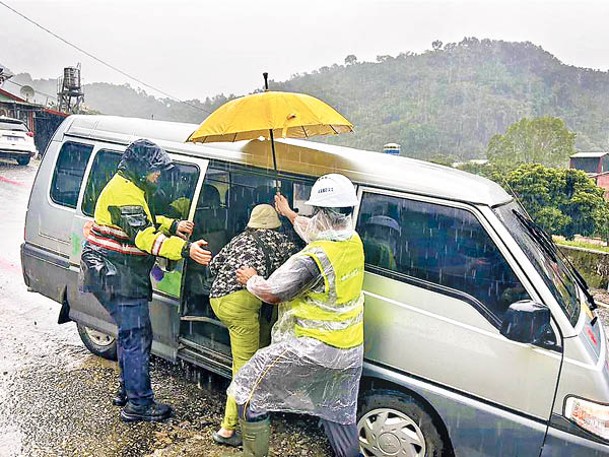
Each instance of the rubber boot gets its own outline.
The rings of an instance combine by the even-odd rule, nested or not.
[[[265,420],[254,422],[247,422],[243,420],[240,420],[240,425],[242,434],[243,446],[243,457],[269,457],[270,425],[270,418],[267,417]]]

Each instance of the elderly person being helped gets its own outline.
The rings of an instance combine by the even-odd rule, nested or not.
[[[283,196],[276,195],[276,209],[293,223],[296,231],[308,244],[265,280],[252,268],[242,268],[237,273],[239,280],[246,283],[248,291],[268,303],[279,304],[279,321],[274,325],[271,345],[258,351],[250,361],[242,367],[229,388],[239,407],[239,415],[243,437],[244,456],[267,457],[269,450],[270,423],[267,411],[278,411],[307,414],[319,417],[335,454],[340,457],[354,457],[359,454],[358,437],[356,425],[356,407],[363,360],[363,299],[364,255],[361,241],[353,227],[352,212],[358,201],[352,183],[342,175],[330,174],[321,177],[314,184],[308,204],[315,208],[312,218],[297,216]]]
[[[241,266],[249,266],[255,269],[262,277],[266,278],[290,257],[297,249],[286,235],[277,231],[281,224],[276,210],[269,204],[260,204],[253,208],[246,230],[233,238],[214,258],[208,267],[215,278],[210,291],[210,303],[216,315],[228,327],[232,354],[232,371],[233,377],[260,347],[260,323],[259,318],[262,301],[246,290],[245,286],[237,281],[236,272]],[[224,416],[220,430],[213,434],[213,440],[218,443],[233,446],[240,446],[242,442],[240,434],[236,432],[238,421],[237,406],[233,397],[228,396]]]

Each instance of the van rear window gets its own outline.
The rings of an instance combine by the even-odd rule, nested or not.
[[[65,142],[60,150],[53,175],[50,193],[51,200],[60,205],[72,208],[76,208],[79,194],[85,170],[94,146],[71,142]]]
[[[94,211],[97,200],[101,192],[112,177],[116,173],[118,165],[122,156],[122,152],[101,149],[95,155],[85,190],[84,197],[82,203],[82,210],[85,215],[89,216],[93,216]]]

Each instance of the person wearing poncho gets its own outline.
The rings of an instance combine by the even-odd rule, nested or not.
[[[234,237],[212,260],[208,267],[215,278],[210,291],[210,304],[215,314],[227,328],[229,332],[232,358],[232,371],[234,376],[261,346],[265,346],[261,337],[261,313],[262,302],[246,290],[245,285],[238,282],[235,272],[241,267],[245,265],[255,268],[259,275],[266,278],[298,250],[285,234],[280,232],[281,222],[275,209],[269,204],[261,204],[253,207],[246,230]],[[237,406],[233,398],[228,396],[225,409],[225,413],[220,429],[211,436],[216,443],[237,447],[242,444],[241,434],[237,432],[238,416]]]
[[[352,212],[358,202],[353,185],[346,177],[336,174],[321,176],[314,184],[308,204],[314,206],[314,215],[310,218],[299,216],[290,208],[284,196],[276,195],[275,202],[278,212],[290,219],[299,235],[308,243],[304,249],[291,257],[267,279],[261,278],[253,268],[241,268],[236,274],[251,293],[267,303],[279,304],[279,319],[273,328],[272,345],[258,351],[251,360],[240,369],[228,390],[239,406],[244,455],[259,457],[268,455],[270,431],[269,411],[303,413],[319,417],[335,454],[342,457],[353,457],[359,454],[356,414],[357,399],[363,361],[363,298],[364,256],[362,242],[353,227]]]

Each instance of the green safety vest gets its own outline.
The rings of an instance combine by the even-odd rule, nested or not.
[[[346,349],[363,344],[363,297],[362,290],[364,275],[364,256],[362,243],[358,235],[354,234],[348,241],[316,241],[309,244],[299,255],[308,256],[314,260],[321,272],[324,283],[324,292],[309,291],[290,302],[290,309],[295,318],[295,334],[300,337],[304,336],[314,338],[334,347]]]

